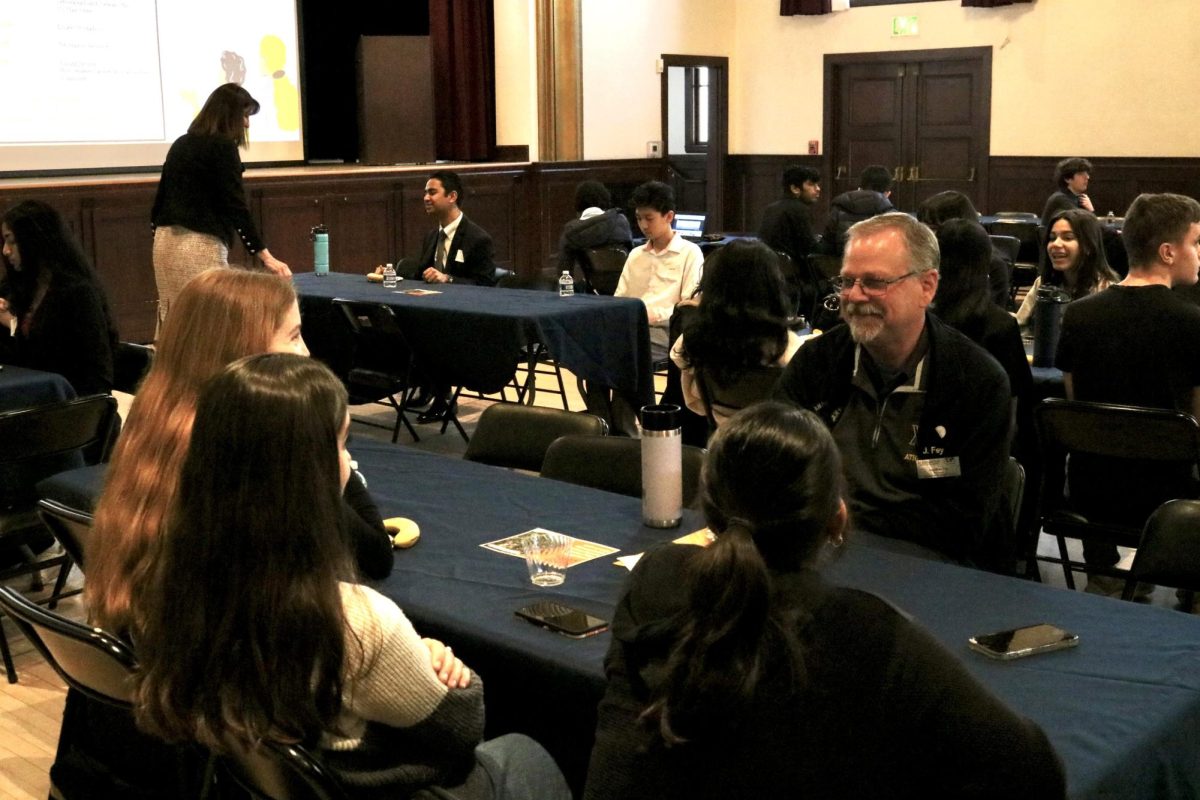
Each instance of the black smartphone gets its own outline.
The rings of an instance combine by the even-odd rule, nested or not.
[[[532,623],[572,638],[582,639],[602,632],[608,629],[608,621],[571,607],[551,602],[538,602],[515,611],[517,616]]]
[[[973,637],[968,640],[969,647],[974,650],[994,659],[1009,660],[1076,646],[1079,640],[1078,636],[1050,624],[1040,624]]]

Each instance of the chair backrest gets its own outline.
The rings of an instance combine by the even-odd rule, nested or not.
[[[0,609],[11,618],[26,637],[69,686],[93,699],[128,709],[132,698],[132,677],[137,663],[131,648],[121,639],[98,628],[90,627],[67,619],[34,603],[10,587],[0,587]]]
[[[353,331],[355,352],[353,360],[353,369],[366,369],[389,374],[399,379],[406,379],[412,350],[392,308],[380,303],[357,301],[336,297],[332,302],[340,310]]]
[[[55,500],[42,498],[38,503],[38,513],[43,522],[71,557],[72,561],[83,571],[86,546],[93,522],[92,516],[88,513],[71,508]]]
[[[721,382],[713,371],[705,366],[695,371],[695,375],[701,397],[704,402],[711,431],[717,428],[717,421],[714,415],[714,407],[726,414],[731,414],[771,396],[784,368],[778,365],[764,365],[747,369],[739,374],[736,380],[728,382]]]
[[[1012,236],[1020,242],[1018,262],[1037,264],[1040,260],[1041,241],[1039,234],[1039,225],[1036,219],[999,219],[991,225],[991,234],[995,236]]]
[[[1200,591],[1200,499],[1177,499],[1166,502],[1153,512],[1146,524],[1128,577],[1132,585],[1141,582]]]
[[[989,236],[994,250],[1003,257],[1010,267],[1017,261],[1020,251],[1021,241],[1015,237],[1008,235],[1003,235],[993,234]]]
[[[547,450],[541,473],[543,477],[635,497],[642,496],[641,465],[641,440],[622,437],[609,437],[578,435],[566,435],[555,440]],[[698,447],[682,445],[682,473],[683,505],[691,508],[699,497],[700,481],[706,450]]]
[[[51,475],[85,465],[98,463],[107,459],[117,414],[117,401],[109,395],[94,395],[86,397],[7,412],[0,414],[0,483],[6,484],[0,494],[10,504],[33,504],[37,499],[33,489],[35,483]]]
[[[568,434],[607,435],[608,429],[606,421],[591,414],[507,403],[497,403],[486,408],[481,414],[464,456],[466,460],[510,468],[540,472],[547,448],[559,437]]]
[[[493,274],[493,284],[499,288],[518,288],[520,284],[520,276],[514,271],[499,267],[494,267]]]
[[[241,741],[229,741],[228,746],[230,754],[222,758],[222,765],[226,774],[245,790],[256,800],[346,800],[346,795],[336,778],[318,758],[301,745],[264,740],[255,747]]]
[[[138,386],[152,364],[154,349],[146,345],[120,341],[114,354],[114,371],[113,390],[131,394],[136,392]]]
[[[1094,473],[1095,459],[1115,459],[1112,473],[1129,468],[1129,462],[1140,465],[1143,472],[1156,463],[1162,467],[1164,497],[1154,503],[1182,495],[1171,492],[1184,490],[1169,484],[1179,472],[1185,482],[1196,464],[1200,464],[1200,426],[1192,416],[1177,411],[1074,401],[1051,398],[1040,403],[1034,411],[1043,471],[1040,507],[1043,522],[1060,510],[1082,512],[1091,528],[1105,526],[1130,532],[1135,538],[1144,523],[1142,512],[1117,498],[1103,496],[1092,498],[1092,487],[1081,483],[1069,502],[1063,493],[1067,456],[1088,459],[1087,468]],[[1084,461],[1072,461],[1072,470],[1084,469]],[[1084,507],[1079,505],[1087,489]],[[1138,506],[1147,499],[1139,496]],[[1143,513],[1148,516],[1153,506]]]
[[[585,277],[594,293],[602,295],[613,295],[617,287],[622,270],[629,254],[623,249],[618,247],[590,248],[584,252],[584,257],[580,264],[584,272]]]

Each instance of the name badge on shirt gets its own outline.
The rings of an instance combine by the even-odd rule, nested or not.
[[[944,457],[942,458],[919,459],[916,463],[918,479],[931,479],[962,476],[959,457]]]

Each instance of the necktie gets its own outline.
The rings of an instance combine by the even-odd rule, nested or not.
[[[439,232],[439,239],[436,256],[436,261],[439,271],[444,272],[446,263],[448,238],[444,229]]]

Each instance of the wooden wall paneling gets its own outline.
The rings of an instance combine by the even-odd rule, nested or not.
[[[474,173],[463,177],[468,197],[462,211],[491,235],[494,246],[494,261],[497,266],[521,272],[516,256],[519,250],[517,222],[519,215],[518,210],[524,199],[517,185],[517,179],[524,170],[487,173]]]
[[[329,227],[331,238],[331,267],[341,272],[365,274],[380,264],[395,260],[393,253],[396,219],[393,194],[389,189],[382,187],[374,190],[356,189],[331,194],[325,198],[325,224]]]
[[[1081,154],[1093,163],[1092,178],[1088,193],[1099,215],[1106,215],[1110,210],[1120,217],[1139,193],[1175,192],[1194,197],[1200,196],[1200,158],[1124,158],[1100,157]],[[1040,213],[1048,196],[1055,190],[1054,169],[1060,158],[1029,156],[992,156],[989,168],[989,202],[981,211],[988,213],[1013,210]]]
[[[310,186],[284,189],[276,188],[255,189],[253,193],[260,209],[259,229],[263,239],[273,255],[287,263],[293,272],[304,272],[313,270],[313,250],[310,237],[312,228],[325,221],[323,195]],[[331,244],[338,234],[331,230]],[[331,262],[331,269],[338,269],[339,265]]]
[[[420,255],[424,239],[428,233],[436,227],[434,220],[424,211],[423,198],[426,175],[414,175],[399,182],[394,191],[397,196],[395,213],[400,241],[398,245],[397,258],[411,259],[413,270],[417,267],[416,262]]]
[[[726,227],[728,231],[757,233],[766,206],[782,197],[781,181],[783,172],[792,165],[807,166],[822,172],[824,166],[822,156],[796,155],[732,155],[727,158]],[[814,232],[821,233],[833,193],[833,182],[822,173],[822,195],[812,209]]]
[[[152,188],[88,198],[82,201],[80,208],[85,247],[89,251],[110,303],[120,335],[123,340],[143,343],[153,341],[156,327],[157,293],[152,264],[153,238],[150,222],[153,192]]]

